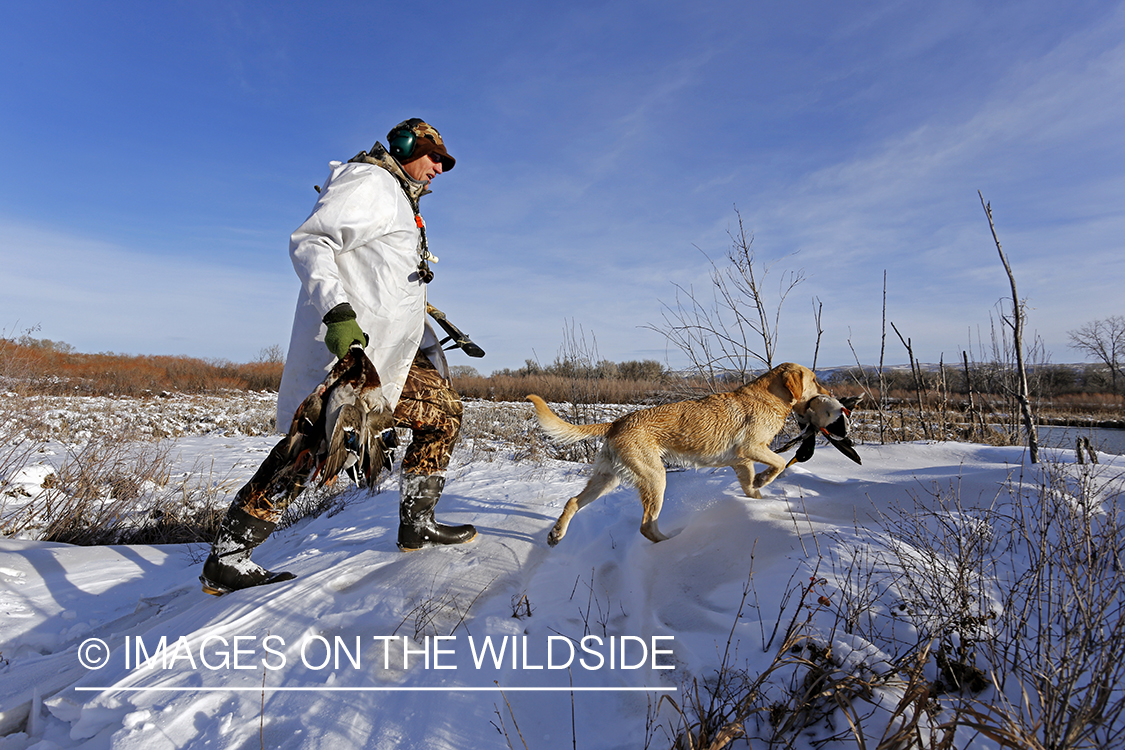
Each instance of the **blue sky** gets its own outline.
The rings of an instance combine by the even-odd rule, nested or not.
[[[1125,313],[1120,287],[1125,275],[1125,6],[1118,2],[676,2],[426,3],[52,2],[10,4],[1,27],[0,188],[0,330],[68,342],[81,351],[174,354],[247,361],[272,344],[286,345],[298,285],[287,254],[288,236],[307,216],[330,159],[348,159],[407,117],[421,116],[440,129],[458,163],[421,203],[437,263],[429,297],[490,353],[483,361],[451,356],[484,372],[555,358],[568,330],[577,330],[604,360],[657,359],[679,367],[684,358],[654,330],[679,286],[708,289],[709,257],[722,259],[739,213],[762,262],[806,275],[782,311],[778,359],[811,362],[814,346],[813,299],[823,304],[821,366],[879,361],[884,272],[887,278],[887,313],[923,361],[953,360],[989,341],[997,302],[1010,293],[976,191],[992,203],[997,227],[1036,332],[1055,362],[1080,361],[1065,334],[1090,320]],[[905,362],[905,350],[888,328],[887,362]]]

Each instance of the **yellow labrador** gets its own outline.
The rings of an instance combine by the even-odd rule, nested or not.
[[[803,415],[807,403],[816,396],[828,394],[808,367],[785,362],[732,392],[630,412],[611,423],[573,425],[556,416],[538,395],[528,395],[544,432],[565,445],[594,437],[605,436],[605,442],[594,462],[593,474],[582,491],[570,500],[547,538],[552,547],[564,537],[571,519],[578,510],[615,488],[623,480],[637,485],[643,507],[641,533],[655,543],[668,538],[658,530],[657,520],[662,506],[666,482],[665,462],[704,467],[732,466],[747,497],[760,498],[760,488],[772,481],[786,466],[786,460],[768,448],[792,409]],[[767,465],[767,469],[755,475],[754,462]]]

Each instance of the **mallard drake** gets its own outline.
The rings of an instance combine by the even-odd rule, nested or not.
[[[804,415],[797,415],[797,421],[802,430],[798,435],[779,448],[777,452],[784,452],[795,444],[799,444],[796,454],[786,466],[791,466],[795,463],[808,461],[814,452],[818,434],[822,434],[843,454],[858,464],[862,464],[861,458],[854,448],[854,444],[848,436],[850,425],[849,419],[851,410],[861,397],[848,397],[838,400],[830,396],[818,395],[808,401]]]
[[[342,470],[358,485],[364,480],[370,486],[376,481],[381,470],[390,468],[394,448],[393,413],[382,392],[380,377],[360,345],[355,345],[336,363],[325,379],[303,401],[296,411],[288,434],[290,459],[299,464],[305,455],[311,455],[310,464],[315,467],[313,475],[321,485],[332,482]]]

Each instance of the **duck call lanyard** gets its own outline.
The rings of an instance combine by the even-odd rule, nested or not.
[[[429,266],[429,261],[438,262],[438,258],[429,252],[425,221],[420,213],[419,207],[420,197],[429,192],[423,184],[420,191],[412,194],[407,177],[402,173],[401,166],[395,163],[399,167],[399,171],[389,170],[398,182],[413,211],[415,222],[420,234],[418,253],[420,258],[417,270],[419,277],[423,283],[429,284],[435,276]]]
[[[438,258],[429,251],[425,222],[419,211],[419,199],[426,191],[423,187],[423,192],[416,197],[413,196],[402,176],[392,171],[398,182],[413,211],[416,225],[420,234],[418,253],[420,258],[417,270],[420,279],[426,284],[430,283],[435,275],[429,266],[429,261],[438,262]]]
[[[419,251],[420,259],[418,267],[418,273],[421,280],[426,284],[430,283],[434,276],[433,272],[430,268],[428,262],[430,260],[437,262],[438,258],[429,252],[424,219],[418,211],[416,202],[411,201],[414,212],[416,225],[419,229],[420,235]]]

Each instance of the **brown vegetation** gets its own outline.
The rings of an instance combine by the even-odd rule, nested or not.
[[[973,365],[967,373],[961,368],[941,367],[920,371],[916,377],[907,370],[885,370],[882,377],[887,398],[880,399],[879,378],[875,372],[856,368],[836,371],[822,379],[836,396],[862,396],[861,409],[877,409],[880,403],[895,412],[912,410],[916,415],[920,404],[926,419],[936,424],[966,424],[982,420],[996,424],[1014,424],[1018,409],[1009,383],[1011,372],[994,365]],[[1098,365],[1062,366],[1047,365],[1038,367],[1028,372],[1033,404],[1039,424],[1067,424],[1083,426],[1124,426],[1125,397],[1107,393],[1108,377]]]
[[[0,339],[0,381],[6,389],[28,394],[113,395],[136,396],[164,391],[195,393],[222,390],[278,390],[284,362],[275,356],[264,356],[253,363],[237,364],[222,360],[207,360],[182,356],[129,355],[109,353],[87,354],[75,353],[70,346],[59,342],[33,339],[26,335],[14,339]]]
[[[579,381],[557,375],[537,374],[527,375],[495,374],[489,377],[479,376],[455,377],[455,387],[462,397],[499,402],[522,401],[528,393],[540,394],[549,401],[558,402],[574,401]],[[594,403],[640,404],[650,402],[668,389],[669,383],[665,381],[641,380],[590,380],[591,389],[582,385],[582,395],[588,394]]]

